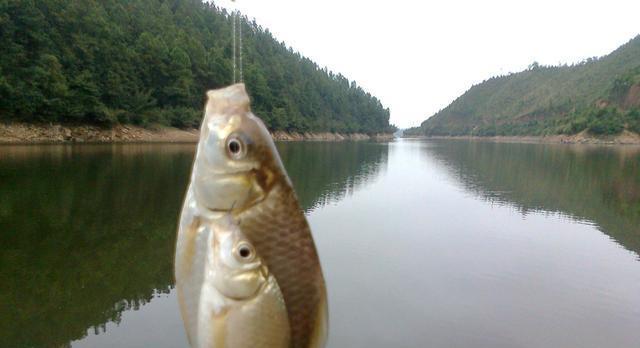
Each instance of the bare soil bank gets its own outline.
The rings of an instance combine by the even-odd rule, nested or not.
[[[621,134],[613,136],[599,136],[597,137],[587,133],[586,131],[573,135],[530,136],[495,136],[491,137],[469,136],[430,136],[425,138],[440,139],[462,139],[484,141],[519,143],[552,143],[575,144],[592,144],[615,145],[640,145],[640,135],[635,133],[624,130]]]
[[[180,129],[168,127],[155,127],[150,129],[128,125],[118,125],[111,128],[105,128],[85,125],[71,126],[39,124],[0,123],[0,144],[31,144],[54,143],[194,143],[198,141],[199,129]],[[280,141],[333,141],[356,140],[389,140],[394,137],[390,134],[382,134],[371,136],[364,134],[317,133],[290,133],[278,131],[272,134],[273,138]]]
[[[275,141],[342,141],[349,140],[353,141],[364,140],[389,140],[393,139],[393,134],[380,134],[370,135],[359,133],[346,134],[340,133],[333,133],[327,132],[317,133],[303,132],[305,133],[289,132],[277,131],[271,134]]]

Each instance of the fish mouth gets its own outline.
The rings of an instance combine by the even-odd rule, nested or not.
[[[226,291],[222,288],[216,287],[216,289],[225,297],[237,301],[245,301],[250,300],[256,297],[260,294],[264,292],[269,285],[269,277],[271,276],[268,270],[266,265],[259,265],[256,269],[252,269],[250,272],[256,271],[256,276],[259,277],[258,284],[252,292],[248,292],[244,294],[231,294]]]
[[[238,214],[249,209],[263,201],[268,196],[261,184],[250,181],[250,184],[246,185],[244,194],[234,200],[230,205],[226,204],[207,205],[206,201],[200,201],[199,205],[212,213]],[[255,172],[254,168],[250,170],[226,173],[210,176],[210,178],[222,178],[238,176],[250,176]]]
[[[229,213],[234,209],[232,208],[227,209],[217,208],[205,207],[207,206],[204,207],[211,212],[216,213]]]

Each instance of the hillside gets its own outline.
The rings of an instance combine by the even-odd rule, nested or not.
[[[150,125],[154,124],[188,127],[197,126],[201,116],[204,91],[232,83],[232,62],[231,17],[225,10],[199,0],[9,0],[0,2],[0,121],[113,125],[118,124]],[[254,111],[263,118],[271,130],[378,133],[389,131],[389,110],[376,98],[343,76],[326,70],[275,39],[268,30],[243,17],[243,42],[244,80],[252,97]]]
[[[420,127],[410,130],[408,134],[445,135],[476,135],[480,136],[574,134],[586,131],[595,135],[619,133],[626,129],[640,134],[640,37],[639,35],[610,54],[598,59],[588,59],[579,64],[558,66],[543,66],[533,63],[526,71],[492,78],[474,86],[448,106],[423,122]]]

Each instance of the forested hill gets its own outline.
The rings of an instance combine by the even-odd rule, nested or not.
[[[526,71],[493,78],[474,86],[448,106],[423,122],[420,127],[409,132],[430,135],[478,135],[482,136],[509,135],[575,134],[584,131],[594,134],[617,134],[625,129],[640,133],[640,37],[639,35],[610,54],[598,59],[588,59],[579,64],[568,66],[541,66],[534,62]]]
[[[0,0],[0,121],[83,123],[113,124],[128,123],[143,125],[164,124],[182,127],[196,126],[201,118],[205,90],[227,85],[232,82],[232,54],[230,14],[212,4],[193,0]],[[261,116],[272,130],[356,132],[374,133],[389,131],[389,110],[377,99],[343,76],[326,70],[275,39],[268,30],[243,17],[243,42],[244,80],[251,95],[255,113]]]

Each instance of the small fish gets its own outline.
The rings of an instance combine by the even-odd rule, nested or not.
[[[271,137],[261,120],[252,114],[244,84],[236,84],[226,88],[209,91],[190,182],[182,210],[178,231],[175,260],[176,285],[182,317],[191,347],[203,348],[270,347],[297,348],[324,348],[328,329],[327,296],[319,259],[309,227]]]

